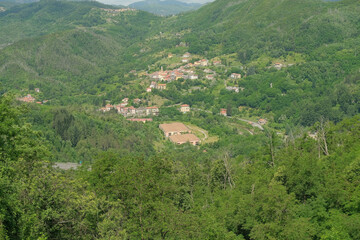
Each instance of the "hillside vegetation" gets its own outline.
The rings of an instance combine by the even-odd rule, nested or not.
[[[196,11],[169,17],[162,17],[134,9],[113,7],[95,2],[42,1],[28,4],[5,4],[6,8],[0,14],[0,43],[0,239],[198,239],[255,240],[360,240],[360,35],[360,2],[356,0],[329,1],[311,0],[217,0]],[[191,129],[192,138],[202,138],[196,147],[189,143],[171,142],[159,128],[159,124],[181,122]],[[57,166],[73,166],[77,169],[64,170]]]
[[[100,8],[105,6],[94,2],[77,3],[73,2],[41,2],[28,5],[22,5],[7,11],[1,16],[3,31],[14,33],[3,37],[15,40],[22,39],[3,49],[0,53],[0,69],[2,82],[6,89],[22,89],[30,84],[37,84],[43,88],[47,98],[51,96],[70,96],[84,90],[88,93],[95,84],[112,74],[117,74],[132,65],[136,64],[131,52],[139,51],[141,49],[136,44],[148,35],[152,26],[159,18],[143,12],[125,12],[113,16]],[[26,27],[28,23],[32,28],[23,31]],[[15,31],[5,30],[13,27]],[[42,28],[46,32],[45,36]]]
[[[0,14],[0,31],[8,33],[0,35],[0,44],[4,44],[13,43],[21,39],[43,35],[59,31],[71,29],[77,26],[92,26],[104,23],[104,20],[98,15],[91,15],[90,13],[92,8],[98,8],[106,6],[96,2],[84,2],[80,4],[74,2],[52,1],[41,1],[33,3],[17,5]]]
[[[132,12],[113,15],[100,10],[104,6],[96,3],[52,2],[42,2],[19,6],[3,13],[0,19],[4,31],[13,33],[3,36],[5,43],[7,38],[15,40],[30,35],[40,35],[45,33],[40,29],[46,29],[47,33],[56,32],[52,34],[24,40],[9,46],[0,53],[1,65],[0,69],[5,89],[15,88],[22,89],[28,87],[30,81],[37,80],[50,96],[76,95],[82,93],[101,94],[101,85],[113,83],[112,76],[128,81],[124,75],[132,69],[145,70],[166,52],[179,51],[174,46],[184,41],[189,46],[184,49],[207,58],[220,57],[227,66],[243,69],[242,74],[248,76],[240,84],[248,90],[230,99],[219,100],[223,106],[230,104],[234,107],[242,105],[274,113],[275,120],[288,119],[297,124],[311,125],[322,115],[336,122],[346,116],[351,116],[359,111],[358,86],[352,86],[358,77],[359,59],[359,2],[350,0],[337,2],[309,1],[287,1],[258,0],[238,1],[224,0],[211,3],[193,13],[167,18],[160,18],[141,12]],[[276,62],[292,66],[276,72],[270,67]],[[27,34],[26,23],[37,29]],[[63,9],[54,15],[50,13],[56,8]],[[58,82],[57,88],[50,87],[50,82]],[[44,21],[48,15],[53,21]],[[15,74],[17,81],[10,78]],[[17,31],[5,30],[11,27]],[[271,83],[273,88],[269,89]]]
[[[169,19],[168,25],[178,30],[189,29],[190,33],[184,35],[183,40],[189,43],[189,52],[203,54],[209,58],[222,55],[225,61],[228,54],[236,54],[228,65],[243,66],[247,75],[242,84],[248,90],[234,100],[234,104],[260,108],[275,113],[275,118],[290,118],[304,125],[314,124],[319,114],[336,121],[342,118],[343,113],[352,115],[359,112],[359,87],[354,85],[358,78],[360,65],[358,60],[360,37],[359,14],[360,6],[358,1],[342,1],[334,3],[319,1],[288,1],[254,0],[236,1],[229,0],[225,1],[216,1],[202,8],[196,12]],[[292,66],[279,71],[271,71],[271,66],[277,62]],[[340,101],[345,98],[349,99],[347,105]],[[273,89],[268,88],[272,82]]]
[[[335,3],[328,3],[318,0],[283,1],[265,0],[246,0],[242,1],[232,0],[225,0],[223,1],[216,1],[207,5],[195,13],[191,13],[174,19],[174,26],[179,28],[188,27],[192,28],[192,35],[210,35],[197,40],[206,43],[197,45],[210,46],[220,44],[222,48],[221,51],[231,53],[231,52],[248,51],[248,53],[244,60],[249,60],[260,56],[265,52],[270,55],[279,56],[289,51],[302,52],[308,53],[321,45],[339,42],[349,38],[355,38],[359,36],[358,16],[357,12],[359,5],[358,1],[350,0],[346,0]]]
[[[56,131],[63,137],[69,136],[72,143],[74,139],[66,132],[76,131],[74,127],[82,125],[90,138],[78,143],[84,151],[88,145],[97,144],[110,151],[100,153],[89,170],[85,165],[79,170],[62,171],[52,168],[49,162],[53,157],[48,148],[49,143],[36,132],[25,121],[22,109],[13,105],[11,98],[0,96],[1,135],[0,188],[2,197],[0,203],[0,236],[4,239],[40,238],[45,239],[121,239],[138,238],[231,239],[354,239],[360,238],[359,205],[359,129],[360,118],[354,117],[336,125],[328,124],[318,126],[325,134],[325,138],[314,139],[304,136],[283,146],[275,135],[272,140],[276,150],[275,155],[266,147],[259,149],[253,156],[232,158],[226,153],[215,150],[208,152],[197,151],[189,145],[149,157],[141,154],[148,143],[141,142],[143,129],[139,124],[127,129],[138,133],[122,143],[108,137],[115,137],[122,129],[112,125],[115,121],[125,127],[126,123],[112,119],[102,128],[98,121],[77,115],[75,124],[65,132],[62,122],[74,121],[65,110],[58,110],[54,118]],[[137,155],[116,151],[123,143],[128,150],[135,148]],[[94,134],[106,133],[100,142],[94,142]],[[153,138],[146,134],[146,141],[152,142]],[[33,118],[44,122],[36,113]]]

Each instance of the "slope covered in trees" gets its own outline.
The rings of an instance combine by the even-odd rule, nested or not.
[[[142,238],[231,239],[356,239],[360,238],[359,205],[359,147],[360,118],[355,116],[336,125],[328,124],[319,125],[324,132],[324,138],[313,139],[306,136],[277,148],[273,157],[265,147],[249,158],[231,158],[227,155],[197,152],[189,146],[178,152],[169,152],[149,157],[122,155],[111,151],[99,155],[89,171],[85,165],[82,170],[65,172],[49,167],[52,156],[49,152],[46,141],[26,123],[21,108],[15,106],[10,98],[1,96],[0,101],[1,113],[1,167],[0,236],[4,239],[38,238],[43,239],[121,239]],[[321,146],[327,143],[327,153]]]
[[[209,58],[221,55],[226,64],[243,69],[242,73],[249,76],[242,81],[242,85],[247,91],[233,98],[233,105],[243,105],[275,113],[275,120],[287,119],[303,125],[311,125],[322,115],[336,122],[347,115],[353,115],[359,112],[359,97],[358,80],[359,63],[358,59],[359,53],[359,2],[350,0],[337,2],[309,1],[282,1],[260,0],[238,1],[226,0],[228,1],[216,1],[202,8],[195,13],[191,13],[169,19],[168,24],[177,31],[185,29],[189,32],[181,39],[189,44],[189,52],[203,54]],[[272,66],[277,62],[287,66],[280,71],[273,71]]]
[[[96,83],[101,83],[105,79],[117,74],[122,75],[124,71],[135,65],[136,61],[132,55],[141,49],[136,44],[145,39],[154,29],[159,18],[144,12],[130,12],[118,13],[114,16],[108,12],[114,8],[94,2],[67,2],[49,1],[17,6],[3,13],[0,17],[0,26],[3,32],[10,32],[4,36],[3,42],[14,41],[14,43],[1,50],[0,57],[0,72],[4,90],[28,88],[29,84],[42,86],[47,98],[51,96],[70,96],[79,92],[88,93]],[[141,64],[145,64],[142,60]]]
[[[192,13],[163,18],[139,11],[120,10],[94,2],[81,3],[44,1],[10,8],[0,14],[0,30],[9,34],[1,35],[0,65],[0,239],[287,239],[360,239],[360,177],[360,155],[359,18],[360,6],[358,1],[344,0],[340,2],[276,0],[218,0]],[[150,81],[145,75],[180,63],[185,52],[193,54],[192,64],[199,59],[220,60],[221,64],[207,67],[217,75],[215,81],[182,79],[168,83],[166,90],[153,89],[151,93],[144,92]],[[171,144],[157,127],[160,123],[177,121],[196,126],[214,139],[199,146]],[[159,104],[161,114],[145,124],[128,121],[113,109],[105,113],[96,110],[103,106],[118,103],[127,98],[141,107]],[[18,96],[31,93],[45,104],[20,104],[10,92]],[[64,171],[54,167],[53,162],[82,162],[80,169]],[[265,115],[269,122],[261,130],[248,124]],[[181,114],[177,106],[183,103],[191,104],[191,113]],[[238,92],[226,91],[228,81],[244,89]],[[231,73],[242,74],[243,79],[229,80]],[[201,79],[206,68],[193,68]],[[219,116],[219,108],[225,108],[230,116]],[[143,103],[135,103],[140,96]],[[284,67],[273,68],[276,63]],[[242,117],[252,118],[243,122]]]
[[[0,13],[0,31],[8,33],[0,35],[0,44],[5,44],[12,43],[25,38],[39,36],[63,30],[72,29],[79,25],[92,26],[100,24],[104,22],[99,16],[93,15],[90,14],[92,8],[96,8],[105,7],[105,5],[95,2],[86,2],[79,4],[74,2],[54,1],[42,1],[33,3],[17,5]]]
[[[47,98],[88,94],[95,98],[95,94],[104,94],[104,86],[116,83],[120,86],[133,79],[124,76],[132,69],[144,71],[152,64],[156,63],[165,52],[175,52],[180,50],[174,46],[182,42],[188,43],[184,50],[209,58],[218,57],[222,59],[226,66],[247,76],[240,84],[247,90],[232,97],[223,96],[218,101],[221,105],[246,106],[273,113],[276,122],[286,121],[307,126],[315,124],[320,114],[333,121],[338,121],[359,112],[359,89],[357,84],[359,64],[359,2],[350,0],[335,2],[313,1],[281,1],[263,0],[235,1],[228,0],[214,2],[193,13],[167,18],[160,18],[142,12],[117,14],[106,13],[100,8],[111,8],[95,3],[42,2],[18,6],[1,14],[0,20],[3,31],[12,33],[2,36],[16,42],[20,37],[25,39],[5,48],[0,52],[1,76],[4,90],[28,88],[30,84],[35,82],[43,88]],[[275,71],[272,67],[277,61],[288,67]],[[37,30],[26,36],[27,23]],[[32,34],[48,34],[37,38],[27,39]],[[57,16],[50,13],[56,10]],[[51,16],[48,23],[46,16]],[[16,31],[9,31],[9,26]],[[178,102],[189,98],[186,96]],[[269,89],[271,83],[273,88]]]
[[[346,39],[353,39],[359,36],[358,29],[358,11],[359,5],[358,1],[349,0],[333,3],[309,0],[295,1],[251,0],[240,1],[234,0],[227,0],[223,1],[216,1],[205,6],[195,13],[187,14],[174,19],[173,23],[174,27],[185,28],[189,27],[193,30],[191,35],[203,35],[208,36],[197,40],[199,45],[209,46],[211,51],[211,46],[220,44],[221,51],[229,53],[244,50],[249,51],[243,59],[248,61],[254,58],[259,57],[264,53],[276,56],[291,51],[304,53],[308,53],[320,46],[337,42],[342,42]],[[207,44],[199,44],[203,41]]]

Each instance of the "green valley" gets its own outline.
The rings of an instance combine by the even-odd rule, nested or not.
[[[191,12],[165,17],[158,16],[128,7],[117,7],[90,1],[44,1],[29,3],[0,2],[0,47],[0,239],[287,239],[310,239],[329,240],[360,239],[360,161],[359,157],[360,143],[360,3],[356,0],[326,1],[318,0],[217,0]]]

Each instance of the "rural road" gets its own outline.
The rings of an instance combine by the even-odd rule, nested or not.
[[[256,127],[263,131],[264,129],[261,125],[255,122],[249,120],[236,117],[229,116],[225,116],[228,118],[232,118],[236,119],[240,121],[246,122],[254,127]],[[198,111],[202,111],[208,113],[213,113],[210,111],[197,108],[190,108],[193,110]]]

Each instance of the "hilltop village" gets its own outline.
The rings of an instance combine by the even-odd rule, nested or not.
[[[191,62],[193,58],[190,53],[187,52],[181,55],[181,62],[179,67],[166,71],[162,65],[160,71],[156,71],[149,73],[141,74],[144,82],[148,82],[148,87],[143,90],[147,93],[151,93],[154,89],[162,91],[167,89],[167,84],[179,80],[199,80],[199,79],[211,82],[215,82],[217,78],[216,68],[223,68],[222,62],[216,58],[210,61],[207,59],[202,59]],[[144,116],[157,116],[159,113],[159,108],[156,106],[151,106],[135,108],[134,106],[129,106],[129,98],[124,98],[121,103],[112,105],[108,104],[98,110],[106,113],[112,109],[116,109],[117,112],[125,117]],[[244,87],[231,85],[233,86],[225,86],[225,90],[237,92],[244,91]],[[229,80],[240,80],[243,76],[239,73],[230,73]],[[187,103],[183,103],[179,109],[183,113],[190,112],[190,107]],[[141,99],[137,98],[132,101],[135,104],[141,104]],[[168,59],[175,58],[174,54],[168,53]],[[129,74],[139,75],[136,70],[132,70]],[[220,114],[226,116],[224,109],[220,109]],[[216,70],[209,69],[210,66]]]

